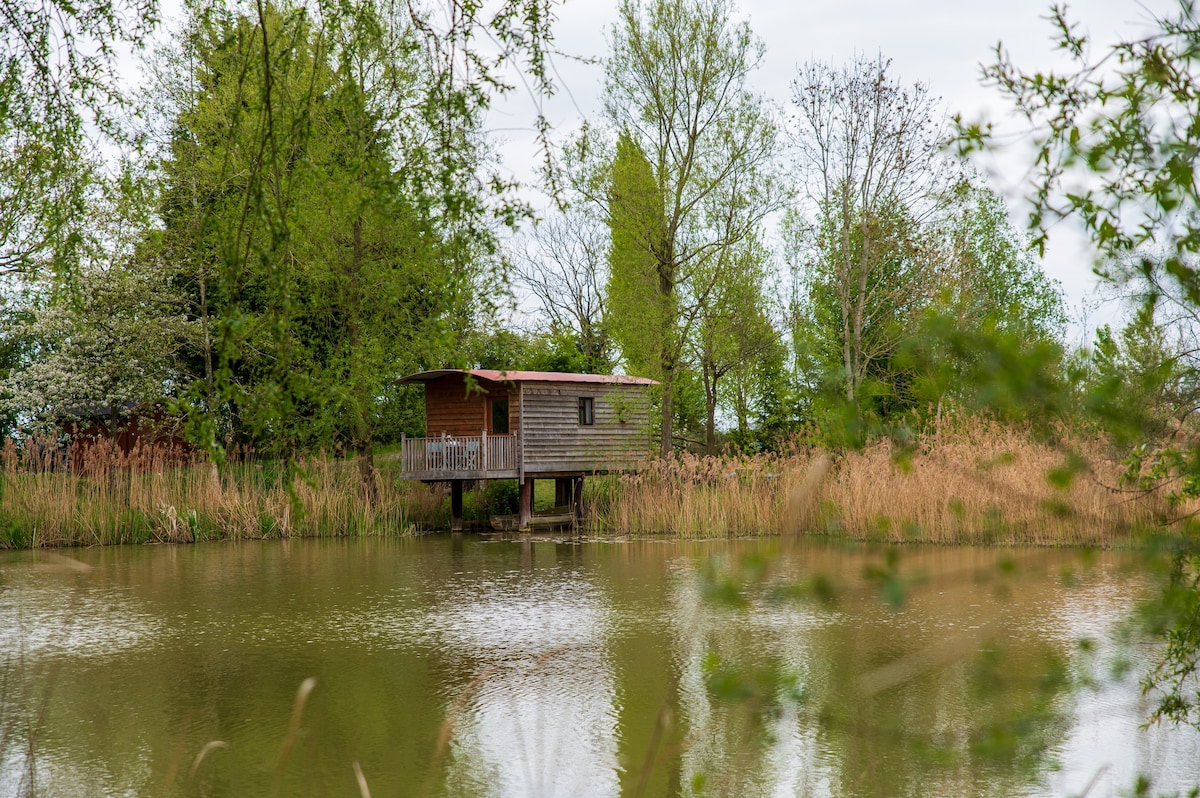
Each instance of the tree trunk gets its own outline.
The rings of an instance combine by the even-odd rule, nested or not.
[[[350,274],[350,306],[346,315],[351,377],[355,409],[355,418],[352,442],[356,455],[359,475],[364,497],[371,506],[378,505],[379,497],[375,466],[373,460],[373,441],[371,417],[370,391],[364,368],[359,359],[361,350],[361,323],[360,316],[363,302],[361,283],[361,275],[363,254],[362,231],[362,218],[360,214],[355,219],[353,226],[353,244]]]
[[[672,278],[673,270],[668,266],[672,265],[668,259],[666,265],[660,260],[658,277],[659,281],[660,321],[660,360],[662,372],[662,405],[660,453],[664,458],[673,452],[673,397],[675,361],[675,353],[672,348],[672,332],[674,325],[673,289],[674,285]]]
[[[715,456],[715,413],[717,376],[714,370],[705,367],[703,376],[705,391],[706,419],[706,454]]]
[[[850,244],[850,205],[848,195],[843,187],[842,200],[842,237],[840,259],[839,299],[842,318],[842,350],[846,398],[848,402],[854,402],[856,391],[854,378],[853,327],[851,316],[851,280],[852,274]]]
[[[869,220],[864,218],[862,225],[861,255],[860,259],[853,325],[854,359],[853,383],[854,395],[858,393],[866,368],[863,353],[863,332],[867,294],[869,267],[870,269],[869,253],[870,237]]]
[[[739,385],[736,392],[736,411],[739,435],[743,442],[748,432],[748,419],[749,411],[747,406],[748,402],[745,389],[743,385]]]
[[[665,457],[670,455],[673,449],[673,392],[674,370],[673,365],[669,367],[664,364],[662,377],[661,426],[660,454]]]
[[[710,455],[715,455],[715,402],[706,397],[706,452]]]

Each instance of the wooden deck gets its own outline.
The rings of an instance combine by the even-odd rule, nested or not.
[[[498,435],[484,432],[476,436],[441,435],[437,437],[405,438],[401,446],[401,478],[430,481],[499,479],[516,479],[520,477],[518,436],[514,434]]]

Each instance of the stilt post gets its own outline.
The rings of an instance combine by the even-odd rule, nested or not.
[[[584,476],[581,475],[574,478],[572,503],[576,520],[582,519],[583,515],[583,496]]]
[[[463,480],[453,480],[451,483],[451,532],[461,532],[463,528]]]
[[[570,505],[572,502],[573,479],[569,477],[559,477],[555,479],[555,499],[554,506],[557,508]]]
[[[525,531],[529,529],[532,515],[533,497],[533,490],[534,480],[531,478],[527,478],[519,483],[519,521],[518,526],[521,531]]]

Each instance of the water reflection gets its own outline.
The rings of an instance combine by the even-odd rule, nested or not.
[[[35,553],[0,556],[0,794],[73,795],[359,795],[353,764],[364,772],[373,795],[534,796],[573,795],[1022,795],[1119,794],[1142,772],[1154,776],[1156,793],[1200,784],[1200,736],[1189,730],[1137,729],[1149,708],[1137,689],[1136,670],[1117,680],[1107,678],[1111,628],[1127,613],[1140,584],[1119,555],[1101,555],[1089,564],[1067,552],[905,548],[900,554],[799,540],[695,544],[656,541],[596,543],[496,541],[462,537],[109,549],[73,552],[81,567],[51,567]],[[282,765],[280,756],[297,685],[311,675],[318,680],[293,752]],[[214,739],[228,745],[211,751],[192,778],[195,755]],[[819,583],[825,587],[797,599],[794,587]],[[1098,641],[1090,657],[1076,647],[1081,637]],[[1089,686],[1079,678],[1094,670],[1107,677]]]

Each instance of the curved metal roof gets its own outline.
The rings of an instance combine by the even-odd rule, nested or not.
[[[547,382],[570,383],[597,383],[639,385],[658,385],[656,381],[646,378],[618,375],[585,374],[511,370],[477,369],[435,369],[408,375],[397,379],[396,383],[408,383],[429,382],[446,376],[461,375],[494,382]]]

